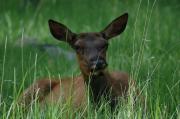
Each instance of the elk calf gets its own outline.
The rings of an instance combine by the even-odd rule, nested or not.
[[[51,34],[58,40],[66,42],[75,50],[81,71],[82,75],[74,78],[70,78],[61,80],[43,79],[36,82],[25,91],[22,95],[20,100],[26,105],[34,100],[35,95],[40,103],[57,103],[57,101],[67,101],[68,97],[72,97],[72,102],[75,106],[79,106],[84,104],[86,97],[85,92],[85,88],[87,84],[90,88],[92,93],[92,97],[93,101],[97,104],[99,103],[101,97],[107,97],[110,102],[111,107],[114,107],[116,104],[116,100],[118,97],[125,96],[128,90],[130,84],[129,80],[129,76],[125,73],[116,71],[114,72],[108,72],[107,67],[106,54],[108,47],[108,41],[112,38],[118,35],[124,31],[128,20],[128,14],[126,13],[112,21],[103,31],[97,32],[81,33],[77,34],[73,32],[68,28],[64,25],[53,20],[49,20],[49,26]]]

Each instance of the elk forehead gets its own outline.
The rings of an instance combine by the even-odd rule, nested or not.
[[[97,48],[99,47],[100,49],[100,47],[108,44],[108,41],[105,39],[103,37],[100,33],[82,33],[78,35],[77,36],[77,41],[75,43],[76,46],[80,46],[86,48],[93,48],[97,47]]]

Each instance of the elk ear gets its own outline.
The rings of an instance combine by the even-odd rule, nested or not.
[[[75,33],[73,33],[64,25],[55,21],[50,19],[48,22],[50,31],[53,36],[57,39],[63,41],[65,41],[71,43],[73,42],[73,38],[75,35]]]
[[[128,19],[128,13],[126,13],[121,16],[112,21],[106,28],[102,31],[101,32],[103,35],[105,39],[109,39],[118,35],[124,31],[125,30]]]

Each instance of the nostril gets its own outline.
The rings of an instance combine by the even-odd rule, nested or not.
[[[105,62],[103,62],[102,66],[103,68],[107,66],[108,64]]]
[[[97,61],[97,57],[91,57],[90,60],[90,62],[94,62]]]
[[[107,64],[104,60],[102,60],[98,62],[97,67],[100,68],[104,68],[108,65]]]
[[[98,68],[99,67],[103,65],[105,63],[101,60],[100,59],[97,63]]]

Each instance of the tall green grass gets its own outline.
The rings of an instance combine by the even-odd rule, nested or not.
[[[180,35],[178,32],[180,28],[179,15],[180,6],[178,0],[170,1],[164,0],[146,0],[130,1],[124,0],[120,1],[116,0],[111,1],[107,0],[98,1],[94,0],[77,0],[73,1],[67,0],[54,0],[50,1],[46,0],[41,0],[37,8],[34,7],[30,4],[23,8],[21,5],[19,0],[13,1],[6,1],[2,0],[0,7],[0,65],[0,118],[67,118],[67,113],[70,118],[105,118],[109,119],[113,116],[117,118],[154,118],[158,119],[173,118],[180,118],[180,52],[180,40],[179,42]],[[132,105],[132,100],[130,95],[127,102],[120,103],[114,114],[110,112],[107,102],[103,102],[99,109],[95,109],[91,103],[87,104],[86,110],[74,111],[71,107],[66,105],[56,106],[49,106],[43,110],[36,104],[30,108],[30,109],[27,113],[16,104],[16,100],[22,91],[30,85],[34,81],[41,77],[58,77],[73,76],[81,74],[76,61],[69,61],[64,57],[53,58],[33,47],[27,47],[15,46],[16,41],[23,38],[25,36],[33,37],[43,44],[44,43],[58,44],[61,47],[67,50],[73,50],[66,44],[61,42],[55,41],[50,34],[47,23],[48,19],[54,19],[60,21],[65,24],[75,32],[81,32],[100,31],[111,21],[125,12],[129,12],[129,19],[127,27],[125,31],[121,36],[117,37],[110,41],[110,46],[108,50],[109,71],[122,70],[128,72],[132,78],[136,80],[139,87],[147,102],[147,111],[144,112],[142,104]]]

